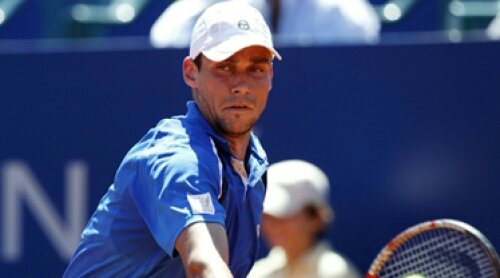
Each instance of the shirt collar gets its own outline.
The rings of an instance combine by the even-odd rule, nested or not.
[[[186,120],[191,123],[199,126],[205,131],[213,138],[216,139],[221,142],[227,142],[224,138],[217,134],[213,128],[205,118],[194,101],[191,100],[186,103],[187,109]]]

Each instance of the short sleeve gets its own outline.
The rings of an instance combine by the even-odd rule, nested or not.
[[[138,161],[136,179],[129,188],[131,197],[134,201],[140,214],[144,220],[156,242],[172,257],[176,239],[184,228],[196,222],[210,222],[224,224],[225,220],[225,210],[219,203],[217,199],[220,189],[220,173],[218,165],[218,157],[213,152],[203,150],[198,152],[188,149],[167,154],[150,156]]]

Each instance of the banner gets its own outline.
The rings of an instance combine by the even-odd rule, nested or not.
[[[498,82],[500,43],[466,43],[454,44],[351,46],[279,49],[284,61],[274,61],[275,78],[267,109],[255,130],[267,151],[271,162],[293,158],[305,159],[318,165],[329,175],[332,187],[330,198],[337,216],[328,236],[334,246],[364,271],[388,239],[408,226],[434,218],[455,218],[469,223],[484,233],[494,245],[500,248],[500,224],[498,220],[500,187],[500,90]],[[183,114],[191,92],[182,80],[181,63],[188,50],[144,50],[42,52],[38,53],[0,54],[0,272],[3,277],[33,277],[45,272],[50,276],[61,276],[78,242],[81,230],[113,179],[116,169],[128,149],[162,118]]]

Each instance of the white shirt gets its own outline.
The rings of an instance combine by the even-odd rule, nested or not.
[[[380,33],[380,22],[378,17],[370,3],[365,0],[281,0],[281,16],[278,27],[278,32],[274,35],[278,36],[279,41],[286,44],[311,44],[316,45],[320,44],[341,43],[364,43],[377,41]]]
[[[380,22],[373,8],[367,0],[281,0],[281,9],[278,32],[274,34],[276,43],[292,45],[315,45],[319,44],[373,42],[378,40],[380,29]],[[150,33],[150,41],[154,47],[189,47],[192,30],[197,19],[206,8],[222,0],[177,0],[168,7],[152,26]],[[246,2],[261,11],[268,24],[270,23],[270,16],[271,12],[266,0],[232,0]]]
[[[355,267],[340,255],[332,250],[326,242],[316,244],[314,248],[297,261],[293,266],[287,264],[286,256],[284,250],[279,247],[272,248],[267,257],[261,259],[257,261],[248,276],[248,278],[305,278],[360,278],[362,277]]]
[[[499,40],[500,38],[500,11],[489,25],[486,31],[488,35],[491,39],[494,39]]]

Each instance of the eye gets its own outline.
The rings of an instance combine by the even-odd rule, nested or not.
[[[226,64],[219,64],[221,65],[217,66],[217,68],[219,71],[226,72],[231,72],[233,69],[230,65]]]
[[[252,67],[251,70],[253,72],[264,72],[264,68],[259,66],[254,66],[256,67]]]
[[[270,68],[268,64],[256,64],[258,65],[254,65],[248,70],[253,73],[266,73],[270,71]]]

